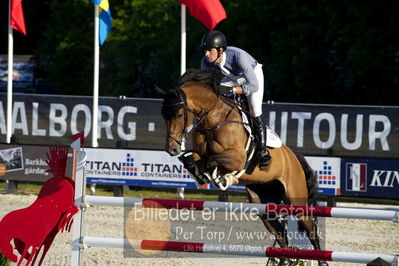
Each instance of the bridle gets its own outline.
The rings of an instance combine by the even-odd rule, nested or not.
[[[209,113],[213,110],[220,98],[218,94],[216,94],[216,100],[209,109],[204,108],[198,113],[188,107],[184,91],[179,87],[178,87],[175,94],[178,100],[176,103],[166,104],[162,103],[162,108],[173,108],[179,110],[184,108],[184,126],[182,130],[167,131],[167,137],[172,139],[181,146],[182,145],[182,141],[175,138],[172,134],[181,133],[183,134],[181,139],[189,137],[197,128],[201,123],[203,121],[208,117]],[[193,114],[197,121],[194,124],[194,118],[192,124],[188,126],[188,114],[189,112]],[[167,120],[169,119],[164,119]]]

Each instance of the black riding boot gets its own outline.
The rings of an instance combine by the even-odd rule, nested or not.
[[[259,160],[259,165],[261,169],[261,170],[265,170],[268,166],[270,162],[271,157],[266,147],[267,139],[266,128],[266,124],[264,120],[263,116],[259,116],[255,118],[256,120],[254,124],[255,133],[258,139]]]

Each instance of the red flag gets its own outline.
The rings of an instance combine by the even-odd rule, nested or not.
[[[11,27],[19,31],[25,35],[26,35],[26,31],[25,27],[24,16],[22,6],[22,0],[11,0]]]
[[[226,18],[226,13],[222,5],[219,0],[179,0],[179,3],[183,4],[189,8],[191,16],[195,17],[197,19],[209,29],[209,30],[213,30],[218,23],[222,20]]]

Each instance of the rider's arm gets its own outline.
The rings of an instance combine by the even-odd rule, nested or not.
[[[258,81],[255,73],[254,69],[250,63],[250,62],[249,58],[244,55],[241,55],[238,60],[238,64],[240,67],[243,73],[244,77],[246,81],[241,85],[243,93],[239,93],[239,86],[236,87],[237,91],[237,94],[243,94],[248,95],[258,91],[259,87]]]

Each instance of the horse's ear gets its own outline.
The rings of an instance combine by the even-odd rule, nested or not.
[[[156,84],[155,87],[156,92],[158,92],[161,96],[165,96],[166,94],[166,92],[158,86]]]

